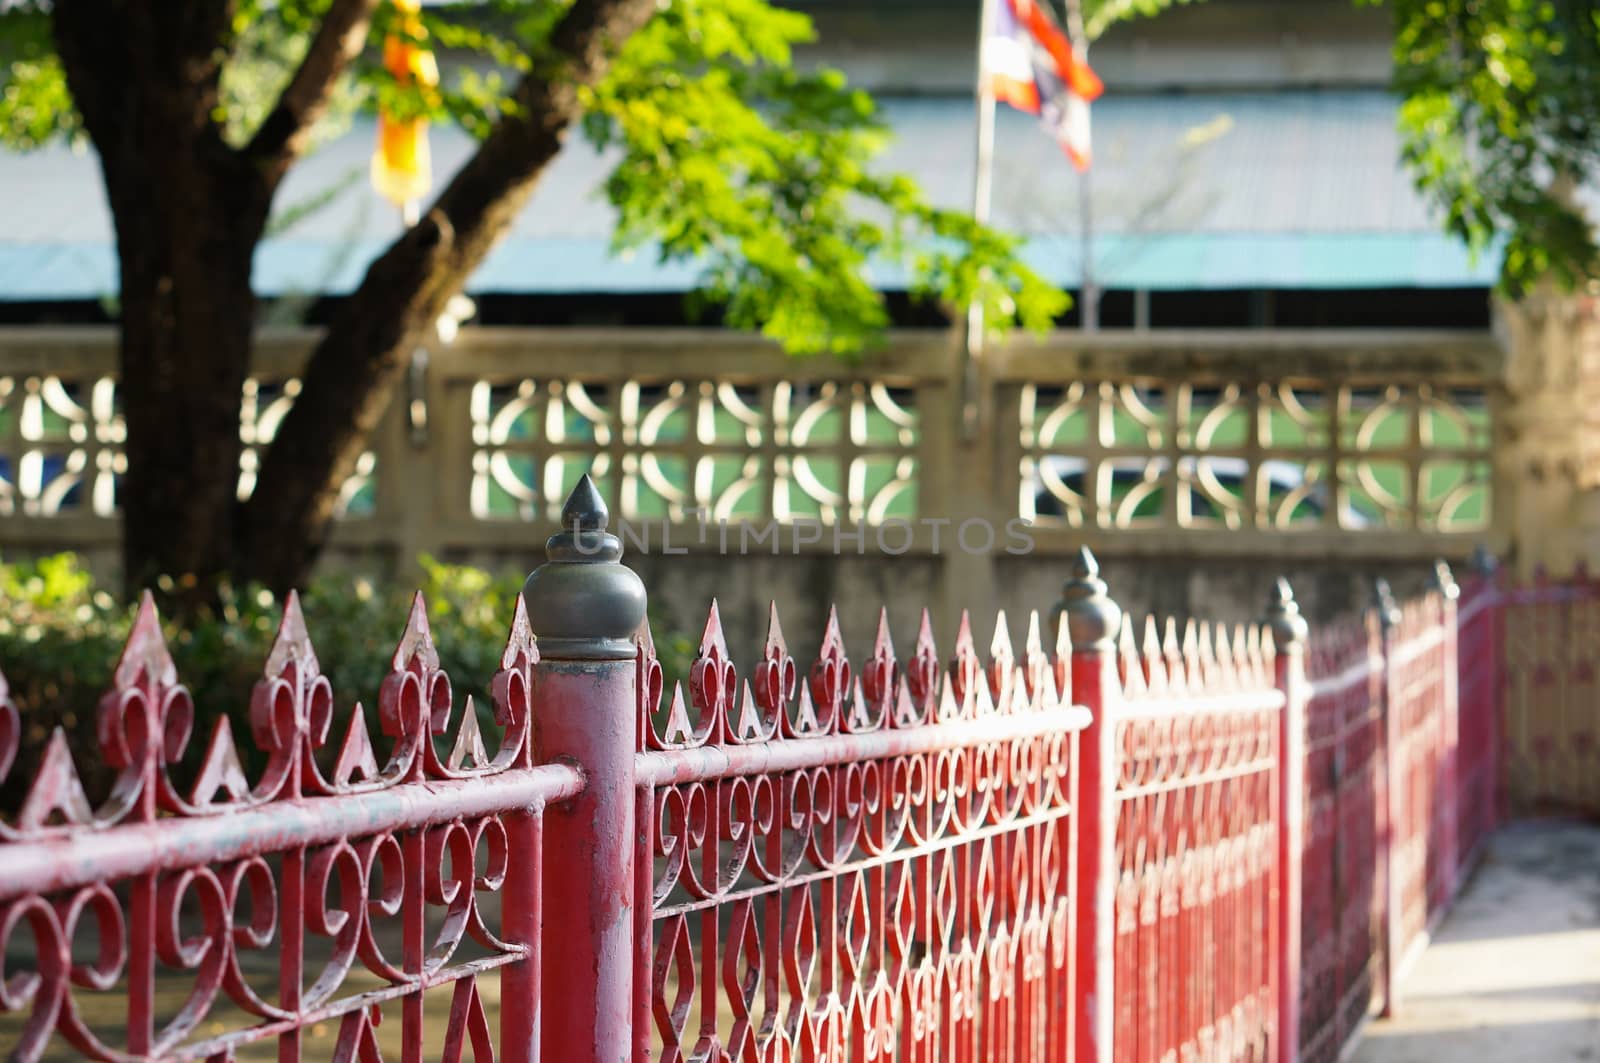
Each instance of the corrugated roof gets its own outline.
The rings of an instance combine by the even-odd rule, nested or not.
[[[1271,287],[1473,286],[1493,281],[1493,260],[1472,261],[1458,243],[1442,234],[1399,166],[1394,98],[1378,91],[1106,98],[1095,106],[1095,273],[1101,285],[1159,290]],[[651,253],[621,259],[608,254],[614,214],[598,195],[610,161],[576,140],[552,168],[509,235],[473,279],[472,290],[509,292],[660,292],[693,287],[693,266],[657,264]],[[110,221],[93,156],[54,149],[8,158],[0,169],[0,297],[11,299],[93,298],[114,290]],[[349,291],[374,253],[400,231],[396,214],[369,191],[364,176],[373,138],[370,123],[362,123],[297,166],[280,196],[280,206],[295,204],[346,181],[352,184],[333,204],[263,243],[255,265],[261,292]],[[1081,280],[1080,180],[1031,117],[1002,109],[997,126],[994,220],[1031,237],[1027,256],[1055,281],[1073,287]],[[969,99],[889,99],[882,107],[897,136],[882,165],[913,174],[936,203],[962,207],[971,195],[974,109]],[[431,140],[437,174],[447,175],[473,148],[455,129],[438,129]],[[900,285],[892,270],[879,270],[875,281],[886,288]]]

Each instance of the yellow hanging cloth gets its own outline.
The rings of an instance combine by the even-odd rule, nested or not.
[[[378,137],[370,172],[372,185],[378,193],[404,211],[424,197],[431,189],[431,165],[427,137],[427,119],[420,117],[400,118],[380,109],[378,120]],[[402,34],[391,34],[384,41],[384,66],[399,84],[434,88],[439,80],[435,58],[430,50],[414,43],[427,34],[419,18],[420,0],[389,0],[401,16]]]

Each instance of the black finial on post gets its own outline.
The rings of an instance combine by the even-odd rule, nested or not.
[[[1375,580],[1373,586],[1372,608],[1376,612],[1381,630],[1386,633],[1398,626],[1401,619],[1401,611],[1387,579],[1379,577]]]
[[[547,561],[530,574],[522,590],[530,624],[537,639],[542,658],[612,660],[632,657],[635,652],[633,638],[646,614],[646,592],[637,574],[621,564],[622,540],[606,531],[609,520],[608,509],[589,475],[585,474],[571,493],[562,510],[562,530],[551,536],[546,543]]]
[[[1098,562],[1087,547],[1081,547],[1073,565],[1072,576],[1063,584],[1060,601],[1053,612],[1066,615],[1069,640],[1074,650],[1096,649],[1107,650],[1114,646],[1122,616],[1121,608],[1109,597],[1107,584],[1100,578]]]
[[[1498,560],[1486,544],[1480,543],[1474,548],[1470,562],[1470,570],[1481,579],[1487,580],[1493,577],[1499,566]]]
[[[1286,578],[1278,577],[1270,594],[1264,622],[1272,634],[1275,647],[1281,651],[1291,646],[1303,645],[1308,638],[1309,627],[1293,595],[1292,589]]]

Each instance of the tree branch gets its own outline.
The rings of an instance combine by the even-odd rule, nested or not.
[[[52,33],[74,103],[95,146],[102,156],[115,151],[123,113],[121,103],[128,89],[128,57],[123,47],[129,32],[121,12],[98,0],[58,0],[51,10]]]
[[[242,537],[239,573],[285,591],[303,581],[329,530],[340,484],[349,475],[389,402],[391,391],[414,346],[510,226],[550,162],[560,153],[570,126],[581,116],[580,89],[603,78],[617,49],[658,10],[657,0],[575,0],[549,37],[536,68],[515,89],[518,111],[501,119],[417,224],[375,260],[315,349],[302,376],[302,389],[265,454],[256,487],[237,526]]]
[[[246,156],[260,165],[269,187],[273,187],[306,148],[314,125],[326,109],[339,77],[361,51],[379,0],[333,0],[301,63],[245,150]]]

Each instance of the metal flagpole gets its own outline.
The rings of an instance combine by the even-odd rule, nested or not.
[[[1080,187],[1079,204],[1081,243],[1080,327],[1085,331],[1097,331],[1099,324],[1099,305],[1100,293],[1095,278],[1093,236],[1092,166],[1079,174]],[[1080,0],[1065,0],[1066,30],[1075,55],[1080,62],[1087,62],[1087,41]]]
[[[987,75],[985,49],[996,0],[981,0],[976,85],[977,122],[975,167],[972,211],[975,221],[985,223],[989,220],[992,189],[995,114],[996,105],[992,82]],[[975,438],[979,427],[978,388],[979,363],[984,348],[985,326],[982,303],[975,301],[967,308],[962,349],[961,400],[960,404],[962,437],[966,442]]]

